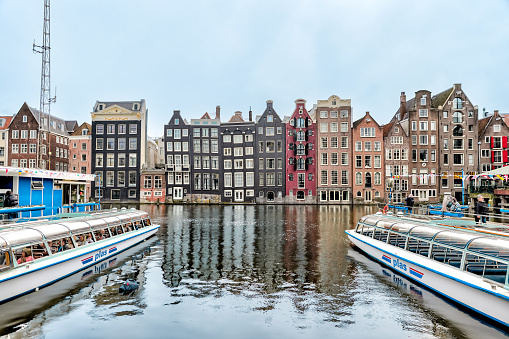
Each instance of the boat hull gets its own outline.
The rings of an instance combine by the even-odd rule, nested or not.
[[[345,231],[352,243],[369,256],[405,276],[450,299],[457,303],[474,311],[504,326],[509,327],[509,292],[501,287],[486,281],[474,275],[410,252],[365,236],[357,233],[353,230]]]
[[[3,303],[23,295],[37,290],[53,283],[86,268],[95,265],[99,262],[109,258],[145,240],[155,234],[159,228],[159,225],[152,225],[135,231],[101,241],[72,250],[53,255],[45,259],[24,265],[12,270],[0,274],[0,303]]]

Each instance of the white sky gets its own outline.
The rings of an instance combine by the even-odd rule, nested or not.
[[[222,121],[228,120],[236,110],[243,111],[245,119],[251,105],[255,116],[262,113],[269,98],[280,116],[291,115],[296,98],[306,98],[308,110],[318,99],[326,99],[333,94],[352,100],[354,119],[360,118],[368,110],[380,124],[387,123],[398,107],[400,91],[405,91],[409,100],[418,89],[429,89],[433,95],[460,82],[472,102],[481,110],[508,112],[509,46],[509,4],[507,0],[473,1],[350,0],[270,1],[260,0],[222,1],[86,0],[52,0],[51,5],[51,91],[57,86],[57,102],[52,107],[52,114],[67,119],[91,122],[90,112],[96,100],[108,101],[145,99],[149,110],[149,136],[163,135],[163,124],[168,122],[173,110],[180,110],[184,118],[197,118],[206,112],[215,112],[215,106],[220,104]],[[14,115],[24,102],[39,108],[41,57],[31,51],[33,41],[42,44],[43,0],[0,0],[0,115]]]

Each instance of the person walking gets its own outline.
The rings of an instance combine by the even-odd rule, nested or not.
[[[11,191],[10,190],[6,192],[4,199],[4,207],[14,207],[18,205],[18,204],[14,196],[13,196]],[[13,219],[17,218],[18,213],[16,212],[9,212],[11,213],[7,213],[7,215],[8,219]]]
[[[484,199],[483,195],[478,195],[477,198],[477,203],[475,206],[475,218],[476,224],[478,224],[480,219],[481,224],[482,223],[486,223],[487,219],[486,215],[488,215],[488,206]]]
[[[412,209],[414,204],[414,198],[412,194],[409,194],[407,198],[405,200],[408,212],[410,214],[412,213]]]

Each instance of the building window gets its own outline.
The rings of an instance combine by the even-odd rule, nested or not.
[[[115,148],[114,149],[115,139],[113,138],[107,138],[107,150],[114,150]]]
[[[129,149],[132,150],[136,150],[137,148],[137,138],[129,138]]]
[[[131,134],[135,134],[139,133],[137,131],[137,125],[135,124],[130,124],[129,127],[129,133]],[[180,130],[178,130],[179,132],[179,139],[180,137]],[[175,138],[177,138],[176,132],[175,134]],[[177,131],[176,129],[175,131]]]
[[[104,125],[102,124],[97,124],[96,127],[96,134],[104,134]]]
[[[461,112],[456,111],[456,112],[453,113],[453,123],[462,123],[463,121],[463,116]]]
[[[96,150],[101,150],[105,149],[103,147],[104,139],[102,138],[97,138],[96,141]]]
[[[453,109],[462,109],[463,107],[463,102],[461,98],[454,98],[453,101]]]

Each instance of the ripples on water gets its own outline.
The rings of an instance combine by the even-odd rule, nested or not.
[[[141,206],[153,216],[153,222],[162,225],[156,240],[142,244],[87,277],[83,272],[39,292],[0,306],[0,316],[14,310],[23,315],[4,322],[4,333],[15,331],[10,337],[109,337],[118,338],[147,337],[196,338],[324,337],[387,338],[399,337],[432,338],[503,337],[504,333],[481,322],[413,283],[372,261],[350,247],[344,231],[352,227],[361,216],[371,212],[371,207],[323,206]],[[118,286],[127,279],[136,279],[140,284],[140,289],[127,297],[118,293]],[[30,313],[25,312],[35,295],[41,300]]]

